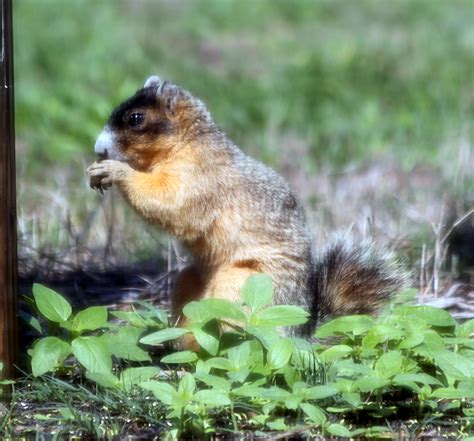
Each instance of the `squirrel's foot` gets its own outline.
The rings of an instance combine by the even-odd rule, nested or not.
[[[119,161],[111,160],[104,160],[99,162],[95,162],[87,169],[87,173],[90,179],[90,184],[91,188],[98,189],[101,193],[104,188],[105,189],[109,188],[112,184],[127,180],[134,171],[128,164]]]

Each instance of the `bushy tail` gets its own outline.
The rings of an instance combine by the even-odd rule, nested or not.
[[[364,241],[357,243],[352,239],[344,235],[335,238],[316,260],[315,282],[316,290],[316,297],[314,316],[319,322],[342,315],[359,314],[374,314],[395,294],[408,286],[409,276],[392,252],[384,250],[370,242]]]

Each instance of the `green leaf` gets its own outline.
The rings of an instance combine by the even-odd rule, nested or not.
[[[317,386],[313,386],[303,391],[304,395],[307,400],[317,400],[327,398],[335,395],[339,392],[337,388],[331,385],[321,385]]]
[[[213,390],[201,390],[196,393],[193,399],[201,404],[206,405],[210,407],[216,407],[227,406],[231,404],[231,402],[227,394]]]
[[[293,345],[290,339],[281,339],[271,346],[268,352],[267,357],[267,361],[272,369],[279,369],[285,366],[289,361],[293,351]]]
[[[256,337],[265,348],[268,349],[280,339],[278,331],[274,326],[260,326],[262,325],[254,326],[247,326],[246,330],[248,333]]]
[[[19,311],[19,315],[28,325],[39,333],[39,334],[43,334],[43,331],[41,325],[39,321],[36,317],[30,315],[22,311]]]
[[[107,322],[107,317],[108,315],[107,308],[102,306],[93,306],[79,312],[74,318],[72,325],[72,329],[78,332],[81,332],[86,330],[93,331],[105,326]]]
[[[381,378],[390,378],[399,373],[401,369],[404,357],[402,355],[399,351],[388,351],[380,356],[380,357],[375,364],[375,370]]]
[[[184,406],[189,403],[189,402],[193,397],[196,388],[195,379],[191,373],[187,372],[181,379],[178,386],[178,398],[179,406]]]
[[[162,402],[166,405],[171,406],[174,398],[177,393],[175,389],[168,383],[151,380],[142,382],[139,386],[144,389],[152,392],[156,398]]]
[[[211,355],[217,355],[219,348],[219,339],[210,333],[200,327],[196,327],[190,326],[190,329],[194,336],[198,344]]]
[[[186,329],[182,328],[167,328],[162,330],[152,333],[140,339],[140,343],[151,345],[157,345],[162,343],[166,341],[174,340],[183,336],[190,332]]]
[[[226,392],[230,391],[231,386],[230,382],[226,379],[215,375],[203,373],[194,373],[195,378],[216,390]]]
[[[441,382],[435,378],[427,374],[423,373],[402,373],[397,375],[392,379],[396,383],[409,382],[413,382],[422,384],[422,385],[426,384],[431,385],[441,385]]]
[[[306,323],[310,314],[303,309],[297,306],[287,305],[279,305],[275,306],[272,306],[258,312],[254,316],[257,321],[254,324],[268,326],[291,326],[300,325]]]
[[[257,311],[271,303],[273,294],[272,280],[271,277],[265,274],[256,274],[247,278],[242,289],[242,298],[246,305],[249,306],[252,312]]]
[[[365,315],[354,315],[334,319],[318,328],[315,334],[315,338],[323,338],[339,334],[345,334],[357,336],[367,332],[370,328],[374,326],[374,320],[372,317]]]
[[[54,371],[65,359],[71,352],[71,346],[65,342],[56,337],[46,337],[39,340],[34,347],[32,353],[32,361],[31,359],[32,372],[34,376],[39,376],[47,372]]]
[[[89,379],[106,388],[120,388],[121,384],[120,380],[113,374],[110,372],[86,372],[86,377]]]
[[[232,365],[233,370],[238,370],[244,367],[248,366],[249,359],[251,355],[251,344],[248,340],[239,345],[235,347],[228,350],[227,355],[228,359]]]
[[[67,300],[59,294],[52,290],[40,284],[33,284],[33,294],[37,308],[42,315],[49,320],[58,323],[68,320],[72,312],[71,306]]]
[[[323,425],[326,421],[327,420],[326,416],[322,410],[318,407],[308,403],[302,403],[301,402],[300,407],[314,424],[321,425]]]
[[[138,328],[131,326],[121,326],[117,334],[112,334],[108,333],[104,334],[100,337],[105,343],[111,353],[115,356],[126,360],[135,361],[151,361],[151,356],[137,345],[141,334],[143,333],[143,328]]]
[[[239,305],[223,299],[212,298],[199,301],[205,309],[211,314],[212,318],[223,319],[227,319],[235,321],[244,322],[246,321],[246,316]]]
[[[228,371],[233,369],[233,366],[230,360],[226,358],[220,357],[215,357],[206,361],[206,365],[212,368],[214,368]]]
[[[214,318],[212,314],[207,309],[204,305],[202,301],[192,301],[185,305],[183,309],[183,314],[192,322],[199,323],[203,324]]]
[[[457,324],[448,311],[438,308],[430,306],[400,306],[395,308],[394,309],[394,313],[400,317],[406,318],[415,321],[423,321],[431,325],[443,327],[454,326]]]
[[[474,398],[474,389],[462,389],[449,387],[447,388],[438,388],[430,395],[434,398],[447,399],[457,399],[470,398]]]
[[[332,362],[334,361],[345,357],[353,351],[353,350],[350,346],[344,345],[336,345],[327,349],[320,354],[321,359],[326,362]]]
[[[456,329],[456,336],[462,338],[470,338],[474,337],[474,319],[472,319],[465,322]]]
[[[326,428],[327,431],[332,435],[334,435],[338,437],[343,437],[350,438],[351,436],[351,431],[342,425],[341,424],[333,423],[334,424],[329,424]]]
[[[73,354],[82,365],[91,373],[98,372],[103,372],[110,373],[112,366],[112,362],[111,355],[105,343],[98,337],[92,336],[86,337],[79,337],[73,340],[72,343]]]
[[[158,375],[160,371],[159,367],[149,366],[144,367],[138,367],[130,368],[126,369],[121,373],[120,380],[124,388],[128,392],[132,390],[134,386],[138,386],[139,384],[144,382]]]
[[[128,323],[133,326],[142,328],[146,328],[149,323],[141,316],[141,314],[136,311],[112,311],[111,314],[113,316]]]
[[[191,351],[187,350],[185,351],[181,351],[173,353],[162,358],[161,361],[163,363],[174,364],[178,364],[191,363],[197,360],[198,359],[197,354]]]
[[[438,351],[433,354],[435,361],[439,367],[445,374],[448,377],[460,380],[473,377],[474,375],[474,363],[472,359],[450,351],[442,350],[443,351]]]
[[[376,375],[372,375],[358,379],[353,386],[362,392],[371,392],[384,387],[390,384],[390,381],[384,378],[382,378]]]

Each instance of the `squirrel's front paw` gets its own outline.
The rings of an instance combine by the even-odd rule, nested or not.
[[[87,170],[87,173],[90,179],[90,184],[91,188],[97,189],[102,192],[102,190],[110,187],[113,183],[124,181],[133,173],[133,169],[127,164],[119,161],[111,160],[105,160],[93,163]]]

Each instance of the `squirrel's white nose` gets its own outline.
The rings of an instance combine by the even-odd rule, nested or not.
[[[106,127],[103,130],[98,137],[95,143],[95,147],[94,149],[96,154],[100,155],[104,155],[109,154],[114,150],[115,144],[113,133]]]

